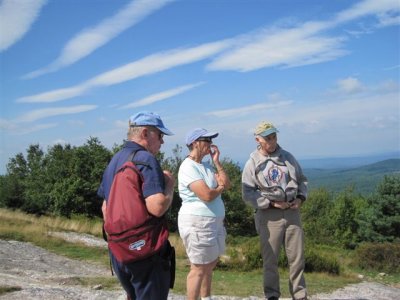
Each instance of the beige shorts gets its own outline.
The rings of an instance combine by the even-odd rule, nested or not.
[[[223,223],[224,217],[207,217],[192,215],[178,215],[178,224],[179,232],[186,250],[187,256],[192,264],[207,264],[216,260],[219,256],[225,252],[225,245],[226,231]]]

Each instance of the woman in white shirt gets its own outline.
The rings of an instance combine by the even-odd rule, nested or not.
[[[197,128],[187,133],[186,142],[190,152],[179,168],[178,179],[179,194],[183,204],[179,210],[178,221],[179,232],[186,250],[191,266],[187,278],[187,294],[188,300],[197,300],[200,294],[202,299],[210,299],[211,290],[212,272],[218,261],[218,257],[225,252],[225,241],[226,233],[223,222],[225,215],[225,208],[221,196],[222,192],[230,186],[230,182],[219,160],[220,153],[218,147],[212,144],[212,139],[218,136],[218,133],[210,132],[202,128]],[[201,161],[207,154],[211,156],[213,164]]]

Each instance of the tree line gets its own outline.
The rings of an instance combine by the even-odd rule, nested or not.
[[[50,146],[45,153],[38,144],[30,145],[25,154],[19,153],[8,161],[6,174],[0,176],[0,207],[21,210],[25,212],[40,215],[53,215],[69,217],[76,215],[83,215],[90,218],[101,217],[101,200],[96,194],[104,170],[113,155],[123,145],[116,145],[110,150],[103,146],[97,138],[91,136],[83,146],[59,145]],[[364,197],[350,188],[333,193],[324,188],[312,189],[302,208],[302,220],[307,240],[317,243],[338,245],[351,249],[363,242],[400,242],[400,175],[384,176],[374,193]],[[256,236],[253,219],[254,211],[241,200],[241,167],[229,158],[223,158],[222,163],[231,180],[232,188],[222,193],[226,209],[226,227],[230,235]],[[176,145],[170,158],[161,152],[158,157],[163,168],[169,170],[177,177],[179,167],[184,158],[182,147]],[[181,201],[176,187],[172,206],[167,215],[171,231],[177,231],[177,216]]]

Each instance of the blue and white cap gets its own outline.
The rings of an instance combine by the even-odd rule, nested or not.
[[[138,113],[134,115],[129,118],[129,126],[153,126],[160,130],[160,131],[166,135],[173,135],[173,134],[170,130],[165,127],[159,115],[152,112],[143,111]]]
[[[202,137],[211,139],[216,137],[220,134],[216,132],[208,132],[206,129],[202,128],[197,128],[195,129],[194,129],[189,132],[188,133],[186,137],[186,145],[189,146],[195,141],[200,138]]]

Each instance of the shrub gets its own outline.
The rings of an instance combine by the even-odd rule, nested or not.
[[[366,243],[362,244],[356,249],[355,254],[355,261],[357,265],[363,269],[375,270],[380,272],[395,273],[400,272],[400,243]]]
[[[332,256],[328,256],[327,254],[320,253],[319,251],[312,249],[306,249],[305,254],[305,272],[325,272],[330,274],[339,275],[340,273],[340,265],[336,258]]]
[[[218,268],[227,269],[233,269],[243,271],[248,271],[262,267],[262,260],[260,250],[260,246],[258,237],[253,237],[251,238],[239,238],[232,242],[232,246],[227,249],[225,256],[221,257],[220,261],[218,264]],[[239,239],[241,242],[237,243]]]
[[[231,269],[243,271],[248,271],[260,268],[262,268],[263,264],[258,237],[246,238],[239,238],[238,237],[229,239],[231,247],[228,248],[226,252],[226,256],[221,257],[218,267],[224,269]],[[340,274],[340,265],[336,258],[329,254],[325,254],[322,250],[306,248],[305,255],[305,272],[324,272],[336,275]],[[288,268],[288,261],[284,249],[282,248],[279,255],[278,262],[279,267],[284,268]]]

